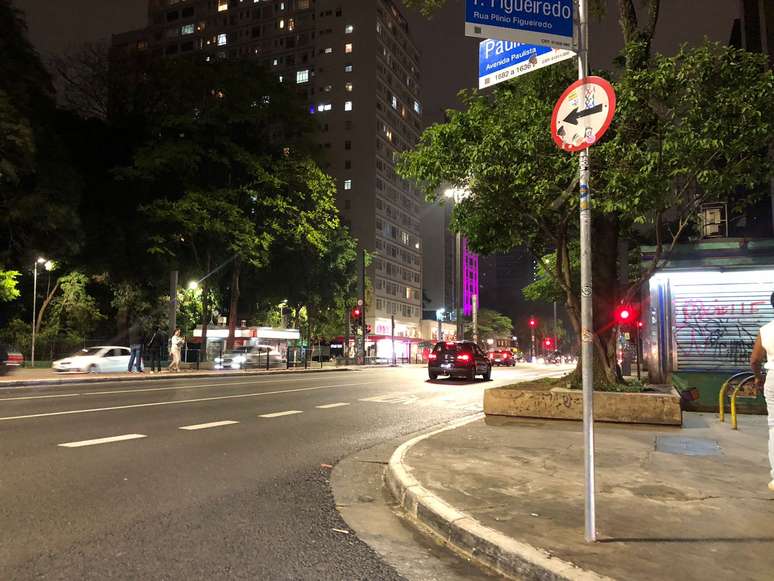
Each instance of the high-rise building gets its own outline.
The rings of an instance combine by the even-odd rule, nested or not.
[[[390,334],[394,315],[396,336],[418,337],[421,314],[422,248],[419,219],[424,202],[421,192],[395,174],[396,154],[414,146],[422,129],[419,58],[406,21],[392,0],[149,0],[149,27],[113,37],[114,54],[143,53],[152,58],[202,54],[203,59],[257,58],[283,82],[293,86],[305,96],[309,114],[318,119],[326,171],[337,180],[337,203],[343,218],[361,247],[376,254],[368,273],[374,289],[374,299],[366,315],[375,338]]]

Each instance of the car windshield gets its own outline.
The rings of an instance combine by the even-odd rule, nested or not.
[[[94,356],[98,354],[104,348],[100,347],[92,347],[90,348],[83,349],[73,354],[72,357],[87,356]]]

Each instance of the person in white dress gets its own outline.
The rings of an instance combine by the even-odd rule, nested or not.
[[[755,341],[751,357],[751,367],[755,375],[755,384],[759,393],[763,393],[766,402],[768,415],[768,451],[771,470],[771,479],[768,485],[770,491],[774,492],[774,359],[774,320],[761,328]],[[764,366],[768,372],[764,379],[763,370]],[[772,293],[771,302],[774,307],[774,293]]]
[[[170,350],[171,362],[169,366],[169,370],[178,372],[180,371],[181,351],[182,347],[185,342],[185,338],[181,336],[181,332],[178,327],[170,339]]]

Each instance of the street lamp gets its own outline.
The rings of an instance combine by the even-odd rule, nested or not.
[[[190,281],[188,285],[188,289],[191,290],[196,290],[198,287],[198,282],[196,281]]]
[[[458,340],[464,339],[464,333],[462,317],[463,304],[462,291],[462,266],[461,233],[457,232],[455,236],[455,295],[454,307],[456,319],[456,332]],[[452,200],[455,204],[459,203],[471,193],[465,189],[448,188],[444,190],[444,197]]]
[[[34,264],[33,291],[32,329],[31,338],[31,365],[34,369],[35,359],[36,322],[37,285],[37,274],[38,264],[43,265],[48,271],[53,267],[53,263],[44,258],[39,257]]]
[[[443,341],[443,336],[442,323],[445,312],[445,308],[440,308],[436,310],[436,315],[437,323],[438,327],[437,334],[438,341]]]

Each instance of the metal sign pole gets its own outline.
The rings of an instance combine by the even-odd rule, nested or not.
[[[590,171],[589,166],[589,152],[587,148],[580,151],[579,159],[580,211],[581,294],[582,366],[584,453],[585,483],[584,489],[585,527],[585,541],[596,542],[595,505],[595,487],[593,405],[593,319],[592,288],[591,245],[591,217],[590,212],[591,198],[589,186]],[[587,0],[578,0],[578,72],[579,80],[585,79],[588,74],[588,9]]]

